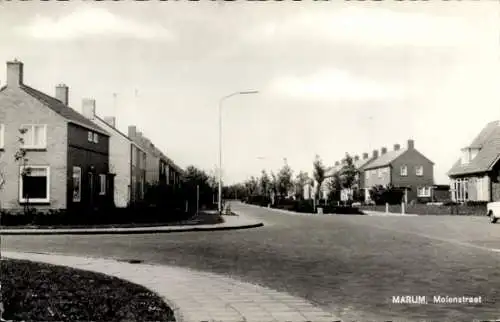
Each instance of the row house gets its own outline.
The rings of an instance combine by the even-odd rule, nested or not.
[[[433,162],[426,157],[415,148],[413,140],[408,140],[407,148],[402,149],[399,144],[395,144],[393,151],[388,151],[385,147],[381,149],[380,154],[370,162],[363,167],[364,175],[365,200],[369,200],[369,188],[376,186],[392,186],[404,190],[405,203],[422,198],[431,198],[434,185]]]
[[[7,63],[7,84],[0,89],[0,171],[4,180],[0,196],[1,207],[8,209],[21,209],[27,202],[41,210],[54,209],[93,209],[107,206],[113,203],[114,176],[109,170],[110,136],[108,132],[68,106],[69,88],[65,85],[58,85],[55,89],[55,95],[51,96],[24,84],[24,66],[22,62],[15,60]],[[14,162],[16,152],[21,148],[26,151],[26,161],[21,163]],[[20,129],[24,129],[23,146],[19,141]],[[30,170],[23,176],[25,169]]]
[[[183,175],[183,170],[175,164],[172,160],[168,158],[146,137],[141,132],[137,130],[136,126],[129,126],[128,133],[129,138],[137,144],[140,148],[144,150],[146,155],[145,178],[146,186],[151,187],[165,183],[174,187],[178,187],[181,183]]]
[[[82,112],[85,117],[107,131],[110,135],[109,161],[111,171],[115,174],[114,179],[114,203],[116,207],[126,207],[135,203],[142,201],[144,198],[146,179],[146,152],[136,143],[125,134],[116,128],[116,117],[107,117],[101,118],[96,113],[96,100],[85,97],[82,101]]]
[[[384,146],[380,151],[374,150],[371,156],[367,153],[363,153],[361,159],[357,154],[353,158],[353,164],[357,172],[355,180],[355,185],[350,189],[342,189],[340,195],[341,200],[348,200],[353,198],[354,190],[360,191],[365,202],[370,202],[370,190],[375,186],[391,186],[404,190],[405,194],[405,203],[412,200],[427,201],[432,201],[436,195],[442,200],[443,191],[447,191],[447,187],[442,185],[434,185],[433,166],[435,164],[426,157],[415,148],[413,140],[408,140],[407,147],[402,149],[399,144],[395,144],[393,150],[389,151]],[[326,199],[330,192],[330,188],[328,182],[338,173],[341,177],[341,172],[346,160],[335,162],[334,166],[327,168],[325,172],[325,182],[321,188],[321,196]],[[306,190],[305,197],[309,196],[309,191],[313,192],[317,190],[317,183],[309,184]]]
[[[451,187],[450,191],[452,200],[457,202],[474,201],[500,201],[500,121],[495,121],[487,124],[470,144],[461,150],[461,155],[452,167],[448,172],[451,183]]]

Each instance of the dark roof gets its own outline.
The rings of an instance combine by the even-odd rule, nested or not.
[[[370,169],[372,169],[382,167],[389,165],[395,160],[407,151],[409,150],[405,149],[399,149],[401,150],[394,151],[390,151],[386,153],[381,155],[377,158],[375,159],[364,167],[365,170]]]
[[[466,164],[463,164],[459,158],[448,172],[448,176],[456,176],[490,171],[497,162],[500,155],[500,122],[498,121],[488,123],[474,140],[468,147],[481,147],[475,158]]]
[[[133,144],[137,147],[142,151],[144,152],[142,147],[138,144],[132,140],[125,134],[118,129],[107,122],[103,119],[96,115],[95,114],[95,118],[101,122],[105,124],[106,127],[122,136],[127,139]]]
[[[42,103],[72,123],[100,133],[104,135],[109,136],[109,134],[101,128],[91,121],[73,109],[67,106],[57,99],[39,91],[23,84],[19,86],[22,90]]]

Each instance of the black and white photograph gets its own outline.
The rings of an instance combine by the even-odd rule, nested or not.
[[[500,2],[496,0],[361,1],[227,0],[64,1],[0,0],[0,322],[57,321],[264,322],[500,321]]]

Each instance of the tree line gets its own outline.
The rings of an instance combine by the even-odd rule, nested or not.
[[[273,204],[280,199],[292,198],[296,200],[312,199],[317,202],[325,198],[321,193],[326,186],[328,193],[326,199],[330,201],[340,201],[341,191],[343,190],[355,192],[359,186],[359,174],[354,163],[352,156],[347,153],[337,169],[332,170],[326,167],[319,155],[316,155],[312,164],[312,177],[308,172],[300,171],[294,175],[294,172],[289,165],[285,162],[281,168],[276,171],[272,171],[261,170],[260,176],[251,176],[248,180],[227,187],[225,197],[243,199],[258,196],[269,198]],[[306,190],[306,186],[309,186],[308,195],[305,196]],[[357,196],[353,196],[351,192],[351,199]]]

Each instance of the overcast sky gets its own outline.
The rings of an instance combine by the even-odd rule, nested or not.
[[[91,97],[97,100],[97,113],[101,116],[116,115],[118,128],[124,131],[133,123],[172,159],[183,167],[193,164],[208,171],[213,170],[218,161],[217,105],[220,98],[235,91],[260,90],[259,94],[233,97],[225,101],[223,108],[223,165],[226,182],[239,181],[260,173],[260,169],[277,170],[286,158],[296,174],[300,169],[312,173],[313,156],[318,153],[328,166],[339,160],[348,152],[354,155],[386,147],[390,150],[396,142],[404,146],[409,138],[414,139],[416,148],[435,162],[435,183],[448,183],[446,173],[459,156],[459,149],[468,144],[487,122],[500,119],[500,45],[500,7],[496,1],[355,2],[351,1],[301,2],[130,2],[99,3],[95,2],[14,2],[0,2],[0,63],[16,58],[25,63],[25,84],[54,95],[54,86],[61,82],[70,86],[70,105],[80,112],[82,98]],[[1,63],[0,82],[5,85],[5,64]]]

